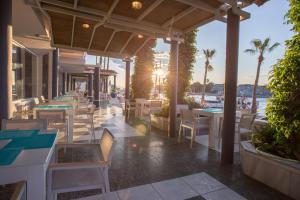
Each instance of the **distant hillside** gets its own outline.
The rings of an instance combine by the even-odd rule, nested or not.
[[[237,92],[237,96],[239,96],[252,97],[253,85],[249,84],[240,84],[242,85],[238,85]],[[260,98],[267,98],[271,96],[271,93],[267,90],[266,86],[258,86],[257,89],[257,97]],[[224,84],[215,84],[212,88],[210,92],[218,94],[224,94]]]

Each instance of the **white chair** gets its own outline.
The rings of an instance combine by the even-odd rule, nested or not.
[[[234,143],[236,144],[240,144],[240,141],[243,140],[248,140],[250,136],[253,131],[253,124],[256,117],[256,114],[243,114],[239,116],[241,117],[236,117],[235,128],[235,132]],[[218,144],[219,149],[221,146],[222,133],[223,123],[223,118],[221,118],[219,122]]]
[[[84,108],[82,107],[80,107],[75,110],[75,114],[74,121],[76,123],[83,123],[89,125],[89,133],[91,133],[91,137],[90,142],[92,141],[95,142],[96,138],[95,139],[94,121],[94,115],[96,107],[94,104],[91,104]]]
[[[195,139],[196,134],[198,129],[207,129],[209,126],[209,119],[210,118],[201,116],[199,111],[197,110],[181,109],[180,111],[181,121],[179,131],[178,142],[181,142],[182,133],[183,131],[185,136],[185,130],[183,129],[190,129],[191,131],[191,140],[190,147],[192,148],[193,143]]]
[[[104,130],[99,144],[59,144],[56,146],[55,159],[51,159],[56,162],[49,164],[47,181],[48,185],[47,192],[48,199],[56,199],[58,193],[79,191],[100,188],[103,193],[110,192],[108,172],[112,158],[112,151],[115,144],[114,136],[106,128]],[[66,148],[65,156],[61,156]],[[60,154],[60,158],[56,156]],[[62,152],[58,151],[62,150]]]
[[[61,109],[63,110],[56,109],[58,110],[36,110],[36,119],[42,119],[47,120],[48,127],[51,128],[59,129],[64,131],[64,136],[66,141],[68,140],[69,132],[69,121],[66,112],[66,110]]]
[[[19,119],[9,120],[3,119],[2,122],[2,130],[47,130],[47,121],[43,119]]]
[[[246,140],[250,139],[250,136],[253,131],[253,124],[256,117],[256,114],[242,114],[240,119],[238,120],[236,120],[237,126],[235,133],[236,134],[235,137],[236,138],[235,141],[238,145],[239,144],[241,140]]]
[[[136,109],[136,103],[134,102],[129,101],[131,100],[126,100],[125,103],[125,117],[127,120],[130,119],[130,116],[133,112],[135,117]]]

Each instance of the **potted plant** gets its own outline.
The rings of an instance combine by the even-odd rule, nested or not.
[[[112,89],[111,92],[111,98],[116,98],[117,94],[116,93],[116,89]]]
[[[273,68],[270,78],[268,87],[272,94],[267,106],[266,112],[269,125],[265,126],[259,130],[256,130],[252,136],[252,141],[242,141],[240,150],[242,167],[245,174],[268,185],[293,198],[299,199],[300,195],[299,185],[300,183],[300,20],[300,5],[298,0],[290,0],[290,9],[287,14],[289,23],[294,24],[293,29],[295,33],[291,40],[286,41],[286,51],[284,56]]]

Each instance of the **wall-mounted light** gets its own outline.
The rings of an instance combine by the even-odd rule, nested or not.
[[[85,23],[81,25],[83,26],[82,27],[85,29],[89,29],[90,25],[86,23]]]
[[[142,3],[141,2],[137,0],[133,0],[131,5],[134,10],[140,10],[142,7]]]

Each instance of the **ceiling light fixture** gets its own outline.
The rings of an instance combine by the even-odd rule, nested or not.
[[[82,23],[82,27],[85,29],[87,29],[91,26],[89,24],[85,23],[83,25]]]
[[[133,0],[132,3],[132,8],[135,10],[140,10],[142,7],[142,3],[141,2],[137,0]]]
[[[141,39],[145,37],[141,34],[138,34],[138,38]]]

